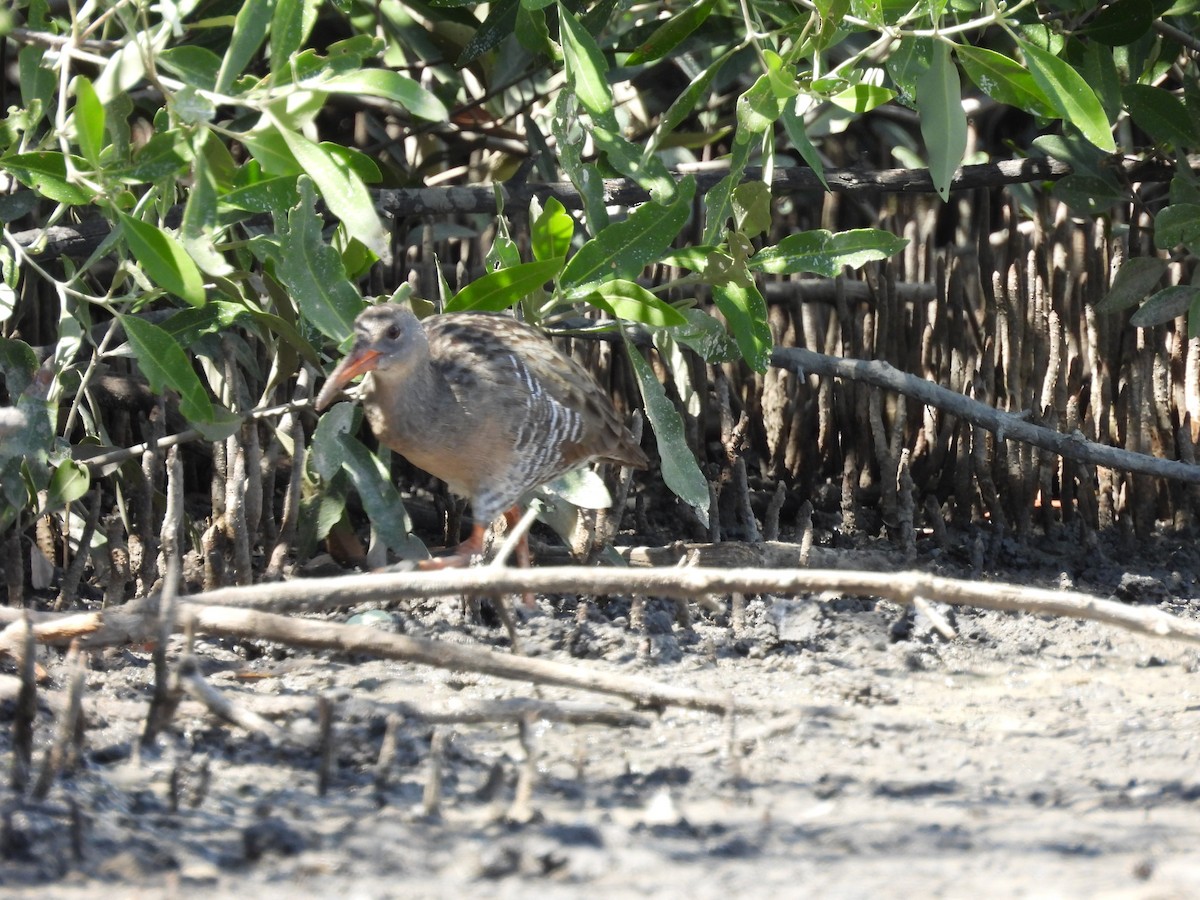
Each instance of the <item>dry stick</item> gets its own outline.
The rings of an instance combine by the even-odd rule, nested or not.
[[[100,488],[94,488],[88,495],[87,515],[77,545],[77,550],[62,578],[60,586],[60,592],[52,606],[55,611],[61,610],[76,593],[89,557],[88,551],[98,523],[102,500]]]
[[[285,742],[286,735],[280,728],[257,713],[237,705],[219,690],[204,679],[195,657],[189,655],[180,659],[176,670],[180,687],[189,695],[203,704],[216,716],[229,723],[263,736],[274,746]]]
[[[920,377],[902,372],[885,362],[840,358],[817,353],[803,348],[776,348],[772,354],[772,364],[799,374],[811,373],[835,376],[888,389],[935,407],[995,433],[998,439],[1016,440],[1071,458],[1115,469],[1180,480],[1189,483],[1200,483],[1200,467],[1112,447],[1087,440],[1081,433],[1066,434],[1031,423],[1021,416],[1001,411]]]
[[[394,704],[397,715],[418,719],[431,724],[449,724],[460,725],[494,723],[514,723],[527,719],[578,725],[594,725],[618,728],[649,728],[650,720],[645,716],[624,708],[603,704],[589,704],[566,701],[552,701],[530,698],[513,698],[509,699],[469,701],[458,699],[432,706],[421,706],[408,702]]]
[[[78,641],[72,641],[65,663],[68,676],[67,696],[56,723],[54,739],[44,758],[42,767],[32,792],[35,799],[42,799],[46,797],[56,777],[63,769],[67,760],[73,756],[73,746],[77,739],[77,731],[82,707],[81,700],[85,671]]]
[[[536,815],[532,802],[538,774],[539,744],[533,718],[527,717],[518,721],[519,738],[524,755],[520,768],[512,802],[506,814],[506,820],[513,823],[526,824],[532,821]]]
[[[22,794],[28,783],[32,761],[33,733],[37,709],[35,637],[33,626],[27,615],[21,623],[23,634],[23,663],[21,667],[21,685],[13,717],[12,734],[12,751],[10,785],[15,793]]]
[[[389,783],[390,771],[395,759],[397,744],[397,737],[401,721],[400,715],[396,713],[390,713],[386,719],[384,733],[373,774],[374,788],[377,800],[380,805],[384,802],[382,796]]]
[[[318,730],[320,753],[318,773],[318,796],[325,796],[331,781],[334,757],[334,736],[333,732],[334,702],[332,698],[323,694],[317,697],[318,721]]]
[[[169,641],[175,630],[178,601],[178,588],[181,576],[181,562],[179,535],[183,510],[183,485],[182,464],[176,447],[170,447],[167,452],[167,501],[163,524],[162,549],[165,559],[163,588],[158,603],[158,627],[152,658],[155,677],[153,693],[141,739],[141,747],[150,747],[172,718],[182,697],[182,686],[171,674],[166,655]]]
[[[428,774],[423,793],[422,804],[422,810],[424,815],[431,818],[436,817],[440,814],[440,809],[443,781],[443,768],[447,735],[446,729],[435,727],[432,732],[428,762]]]
[[[623,594],[637,593],[681,597],[740,592],[790,596],[835,591],[846,595],[875,596],[908,605],[914,595],[955,605],[1097,620],[1153,636],[1200,642],[1200,622],[1187,621],[1152,608],[1136,608],[1082,593],[952,579],[919,572],[870,572],[810,569],[676,568],[634,569],[565,567],[522,570],[466,569],[293,581],[283,585],[262,584],[249,588],[226,588],[188,597],[183,615],[195,621],[198,629],[213,633],[250,626],[249,620],[223,619],[217,606],[263,607],[297,612],[346,607],[363,603],[451,595],[465,592],[494,593],[527,589],[550,593]],[[423,643],[449,654],[464,648],[444,646],[431,641]],[[410,659],[425,661],[419,641],[414,643]],[[510,664],[537,666],[546,661],[533,659]],[[359,626],[365,637],[380,634],[365,626]],[[429,658],[450,662],[451,657],[434,654]],[[282,619],[305,627],[317,623]],[[33,628],[40,635],[44,622]]]

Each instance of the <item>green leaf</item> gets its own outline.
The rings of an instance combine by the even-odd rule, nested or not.
[[[346,73],[327,79],[314,79],[305,82],[302,86],[327,92],[378,97],[396,102],[412,115],[431,121],[447,122],[450,115],[443,102],[411,78],[391,70],[373,68]]]
[[[203,279],[197,267],[180,242],[162,229],[123,213],[118,212],[119,218],[125,238],[130,250],[144,271],[156,284],[194,306],[202,306],[206,301]]]
[[[286,226],[282,231],[275,274],[295,301],[303,317],[324,334],[340,344],[352,335],[354,320],[364,307],[364,301],[356,288],[347,279],[340,256],[335,249],[326,243],[322,234],[323,220],[314,212],[315,200],[312,182],[306,177],[301,177],[298,182],[300,201],[289,213]]]
[[[735,51],[729,50],[719,56],[685,89],[662,116],[653,134],[646,144],[644,155],[648,157],[655,152],[666,136],[672,132],[683,122],[694,114],[701,99],[710,95],[712,83],[716,76]]]
[[[70,459],[66,459],[56,467],[50,479],[43,513],[60,509],[86,495],[90,485],[90,471],[85,465]]]
[[[353,434],[360,417],[355,405],[339,402],[320,418],[312,440],[310,462],[314,472],[324,481],[331,481],[340,468],[348,474],[361,500],[376,533],[390,549],[405,558],[428,556],[422,543],[411,535],[411,521],[385,467]]]
[[[836,93],[829,97],[829,101],[834,105],[853,113],[863,113],[889,102],[897,96],[895,91],[885,87],[863,83],[858,83]]]
[[[337,164],[323,148],[302,135],[285,127],[272,117],[275,129],[297,162],[316,185],[329,210],[340,219],[348,235],[355,238],[377,255],[384,254],[387,242],[386,236],[370,195],[360,178],[354,173]]]
[[[1130,318],[1130,324],[1140,328],[1156,326],[1170,322],[1187,311],[1200,295],[1200,287],[1185,285],[1175,285],[1158,292],[1150,297]]]
[[[519,0],[501,0],[490,5],[487,17],[462,52],[456,63],[457,68],[462,68],[496,47],[513,33],[516,22]]]
[[[660,59],[676,47],[696,30],[710,15],[715,4],[713,0],[696,0],[690,6],[668,19],[628,56],[624,65],[634,66]]]
[[[709,363],[731,362],[743,358],[735,341],[731,339],[725,326],[713,316],[704,311],[692,308],[678,311],[687,319],[687,325],[673,330],[672,337],[698,354]]]
[[[474,310],[496,312],[509,308],[551,280],[561,271],[564,260],[560,257],[521,264],[489,273],[471,283],[458,292],[445,306],[447,312]]]
[[[221,65],[221,58],[207,48],[188,44],[164,49],[158,57],[158,64],[187,84],[200,89],[214,90]]]
[[[1057,116],[1057,112],[1028,69],[1008,57],[990,50],[966,45],[956,45],[955,53],[965,72],[980,89],[994,100],[1021,109],[1041,118],[1052,118]]]
[[[921,130],[929,160],[930,173],[935,189],[943,201],[947,201],[955,172],[961,164],[967,145],[967,121],[962,107],[961,92],[957,68],[951,60],[949,46],[939,43],[933,52],[929,69],[918,77],[916,102],[920,117]]]
[[[154,393],[159,394],[167,387],[179,394],[181,412],[191,422],[213,420],[214,410],[211,401],[201,384],[185,353],[176,341],[161,328],[135,316],[118,315],[120,321],[142,372]]]
[[[858,229],[835,233],[820,229],[785,236],[776,246],[765,248],[748,260],[749,269],[774,274],[814,273],[828,277],[839,275],[843,267],[858,268],[870,261],[885,259],[903,249],[909,241],[885,231],[874,229]]]
[[[1155,217],[1155,246],[1162,250],[1169,250],[1180,244],[1191,246],[1200,245],[1200,205],[1187,203],[1170,205],[1164,209]]]
[[[569,251],[574,232],[575,221],[556,197],[549,197],[541,213],[535,220],[531,229],[531,244],[535,259],[542,260],[565,258]]]
[[[1087,26],[1080,30],[1079,34],[1084,35],[1101,44],[1112,46],[1124,46],[1134,43],[1149,31],[1152,26],[1155,14],[1154,5],[1146,0],[1116,0],[1116,2],[1101,10]]]
[[[234,23],[232,35],[218,74],[215,89],[217,93],[227,93],[235,81],[247,70],[252,59],[264,40],[273,16],[274,0],[243,0]]]
[[[772,223],[772,196],[770,187],[761,181],[745,182],[734,189],[732,203],[737,230],[751,238],[768,231]]]
[[[611,89],[606,79],[607,65],[593,37],[583,28],[578,19],[560,3],[560,31],[567,76],[576,96],[585,109],[594,115],[603,116],[612,112],[613,104]]]
[[[780,97],[775,90],[771,76],[763,73],[737,100],[735,105],[738,127],[736,141],[746,143],[752,140],[754,136],[763,134],[771,127],[781,114],[787,98]]]
[[[83,76],[77,76],[74,81],[75,102],[74,111],[74,121],[77,140],[82,154],[93,167],[99,167],[100,153],[104,146],[105,124],[105,111],[90,80]]]
[[[282,176],[262,180],[224,193],[220,198],[221,204],[254,213],[266,213],[277,214],[296,205],[299,201],[295,176]]]
[[[808,136],[803,117],[797,114],[795,103],[786,103],[781,113],[780,121],[793,146],[817,176],[825,189],[829,189],[820,155]]]
[[[651,262],[657,260],[669,247],[687,220],[695,192],[695,178],[689,174],[679,182],[675,195],[669,203],[647,202],[636,209],[623,221],[610,225],[585,244],[566,266],[560,279],[560,285],[568,287],[611,277],[633,279]]]
[[[1106,313],[1113,313],[1139,304],[1158,283],[1168,267],[1167,261],[1156,257],[1134,257],[1126,260],[1118,271],[1108,292],[1096,305],[1096,311]]]
[[[769,364],[773,341],[767,319],[768,315],[766,302],[752,281],[732,280],[712,286],[713,299],[728,323],[744,359],[757,372],[765,372]]]
[[[1195,146],[1197,142],[1196,130],[1183,102],[1163,88],[1142,84],[1125,85],[1122,91],[1124,101],[1135,124],[1147,133],[1155,143],[1181,149]]]
[[[622,279],[617,279],[601,283],[590,292],[602,298],[616,315],[623,319],[638,322],[651,327],[670,327],[687,325],[688,321],[678,310],[635,282]]]
[[[661,473],[664,482],[673,493],[693,509],[701,522],[708,522],[709,493],[708,485],[686,441],[681,415],[669,398],[649,365],[638,350],[627,342],[628,354],[641,391],[647,418],[654,433],[661,460]]]
[[[640,148],[630,142],[614,131],[596,123],[592,127],[591,133],[597,147],[615,169],[647,190],[655,200],[667,202],[674,193],[676,182],[664,163],[656,156],[645,156]]]
[[[555,104],[555,115],[551,122],[551,129],[557,144],[558,162],[578,191],[582,200],[586,225],[592,234],[599,234],[609,223],[603,177],[598,172],[595,165],[583,162],[582,155],[584,136],[577,120],[575,97],[571,90],[562,90]]]
[[[277,0],[272,15],[271,29],[270,70],[276,72],[284,70],[293,56],[302,46],[315,24],[320,4],[319,0]]]
[[[172,130],[155,134],[136,154],[128,164],[112,167],[107,173],[110,177],[128,184],[142,184],[181,174],[190,160],[190,152],[180,131]]]
[[[1095,93],[1085,80],[1067,62],[1027,41],[1022,40],[1018,43],[1025,57],[1027,65],[1034,79],[1063,119],[1078,128],[1087,140],[1103,151],[1114,154],[1116,146],[1107,118]]]
[[[67,180],[67,158],[60,153],[51,151],[39,151],[0,158],[0,170],[6,170],[22,183],[55,202],[71,205],[88,205],[94,198],[94,193],[76,186]],[[72,166],[76,168],[86,168],[86,161],[78,157],[71,157]]]
[[[230,273],[232,268],[215,248],[216,230],[218,218],[217,201],[217,188],[214,175],[205,156],[201,154],[196,157],[192,183],[192,188],[187,197],[180,226],[180,236],[184,247],[198,266],[211,275],[222,276]],[[210,140],[217,141],[213,132],[205,132]]]

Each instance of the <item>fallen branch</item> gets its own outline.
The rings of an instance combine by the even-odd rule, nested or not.
[[[1055,453],[1062,457],[1079,460],[1113,469],[1138,473],[1200,485],[1200,466],[1146,455],[1089,441],[1079,432],[1068,434],[1030,422],[1018,415],[999,410],[923,378],[900,371],[886,362],[850,359],[825,355],[803,348],[776,348],[772,354],[772,364],[800,375],[811,374],[827,375],[873,385],[907,396],[995,433],[999,439],[1020,441]]]
[[[643,707],[654,709],[672,706],[722,713],[758,708],[737,703],[730,694],[697,690],[577,664],[566,664],[538,658],[520,657],[482,647],[456,644],[387,633],[371,627],[295,618],[230,607],[188,604],[180,608],[181,625],[192,627],[196,632],[227,637],[275,641],[289,645],[365,654],[451,670],[470,671],[501,678],[558,686],[624,697]]]

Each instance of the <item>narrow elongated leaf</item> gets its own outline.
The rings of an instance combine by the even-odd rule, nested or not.
[[[217,78],[216,89],[217,93],[227,93],[235,80],[247,70],[254,55],[264,41],[273,16],[274,0],[244,0],[234,22],[233,32]]]
[[[1155,257],[1133,257],[1125,261],[1117,273],[1107,294],[1096,305],[1096,311],[1107,313],[1116,312],[1139,304],[1156,285],[1168,268],[1168,261]]]
[[[273,124],[289,150],[308,176],[313,180],[330,211],[339,218],[348,233],[377,255],[382,255],[386,246],[386,236],[370,195],[360,178],[352,171],[336,163],[324,149],[297,132],[290,130],[276,120]]]
[[[930,66],[917,80],[917,106],[920,116],[920,126],[929,160],[930,174],[935,188],[943,201],[947,201],[954,173],[962,161],[967,145],[967,122],[962,106],[960,85],[957,68],[951,60],[949,46],[939,43],[934,49]]]
[[[592,35],[584,29],[577,18],[560,3],[559,7],[560,23],[560,35],[568,78],[580,103],[593,115],[603,116],[612,112],[613,102],[611,90],[606,77],[607,65]]]
[[[965,72],[982,91],[998,102],[1007,104],[1044,118],[1056,117],[1057,112],[1028,69],[1008,57],[988,49],[959,44],[955,49],[955,53]]]
[[[1130,323],[1136,327],[1150,327],[1170,322],[1187,311],[1200,295],[1200,288],[1189,285],[1174,285],[1152,295],[1130,318]]]
[[[138,363],[153,392],[157,394],[169,387],[179,395],[181,412],[191,422],[213,420],[213,406],[183,350],[175,340],[161,328],[135,316],[121,315],[120,320]]]
[[[497,46],[506,38],[513,34],[520,0],[501,0],[490,6],[487,17],[462,52],[456,64],[460,68],[464,67]]]
[[[1078,128],[1085,138],[1101,150],[1111,153],[1116,152],[1116,145],[1107,118],[1095,93],[1085,80],[1067,62],[1027,41],[1022,40],[1018,42],[1032,76],[1063,119]]]
[[[674,198],[668,203],[648,202],[634,210],[627,219],[609,226],[582,247],[566,266],[560,279],[561,285],[568,287],[611,277],[633,279],[651,262],[658,259],[668,248],[687,220],[695,190],[695,179],[689,174],[679,182]]]
[[[574,232],[575,221],[556,197],[549,197],[541,213],[535,220],[531,229],[531,244],[535,259],[542,260],[565,258],[569,251]]]
[[[744,359],[757,372],[765,372],[769,364],[773,341],[767,320],[768,314],[766,302],[752,281],[733,280],[712,286],[713,299],[728,323]]]
[[[620,318],[641,323],[653,327],[670,327],[687,325],[688,321],[679,311],[646,289],[634,282],[622,279],[617,279],[599,284],[594,290]]]
[[[685,9],[667,20],[661,25],[638,47],[627,58],[626,65],[633,66],[660,59],[676,47],[696,30],[710,15],[715,4],[713,0],[697,0]]]
[[[230,274],[232,268],[214,247],[217,222],[217,190],[214,176],[204,155],[196,156],[192,187],[185,204],[180,230],[183,245],[195,263],[210,275],[219,276]]]
[[[597,123],[592,126],[592,136],[597,146],[605,155],[610,164],[619,172],[649,191],[653,199],[663,202],[668,202],[677,185],[666,165],[656,156],[644,156],[641,149],[625,139],[618,133]]]
[[[735,51],[729,50],[717,58],[698,76],[690,84],[661,117],[658,125],[645,147],[644,155],[648,156],[654,153],[667,135],[674,131],[679,125],[694,113],[701,98],[711,93],[712,82],[721,69]]]
[[[349,475],[368,515],[373,529],[388,547],[402,558],[427,558],[428,553],[422,542],[411,534],[411,520],[386,468],[361,442],[346,433],[339,436],[345,452],[343,468]]]
[[[1100,11],[1082,31],[1092,40],[1110,46],[1124,46],[1134,43],[1150,30],[1155,16],[1154,4],[1143,0],[1118,0]]]
[[[314,212],[315,200],[312,183],[307,177],[301,177],[298,183],[301,201],[288,215],[287,223],[281,234],[276,276],[296,302],[302,316],[339,345],[353,333],[353,321],[364,306],[361,295],[346,276],[340,256],[323,238],[323,220]]]
[[[316,21],[319,4],[319,0],[277,0],[272,14],[270,68],[274,72],[283,70],[296,52],[300,49]]]
[[[315,79],[304,84],[318,90],[336,93],[373,96],[394,101],[414,116],[428,120],[446,122],[449,118],[449,112],[441,101],[413,79],[395,71],[375,68],[341,74],[329,79]]]
[[[94,199],[94,194],[67,181],[66,158],[60,153],[52,151],[37,151],[0,158],[0,170],[6,170],[22,183],[53,201],[69,205],[87,205]],[[82,169],[86,168],[87,162],[79,157],[71,157],[72,166]]]
[[[194,306],[202,306],[206,301],[203,279],[197,267],[180,242],[162,229],[123,213],[119,213],[120,222],[128,246],[142,268],[155,283]]]
[[[609,221],[603,179],[596,166],[590,163],[585,164],[582,158],[583,139],[578,126],[575,97],[571,90],[562,90],[555,105],[555,115],[551,123],[551,129],[557,143],[558,162],[580,194],[583,204],[586,224],[591,234],[598,234],[607,227]]]
[[[1196,146],[1197,134],[1184,103],[1165,89],[1145,84],[1129,84],[1122,90],[1123,97],[1135,124],[1142,129],[1159,145],[1166,145],[1182,149]]]
[[[750,269],[775,274],[794,274],[808,272],[834,278],[845,267],[858,268],[870,261],[885,259],[907,246],[908,241],[885,231],[874,229],[859,229],[835,233],[820,229],[788,235],[773,247],[765,248],[747,261]]]
[[[851,85],[851,86],[830,96],[829,101],[839,107],[853,113],[863,113],[889,102],[897,96],[895,91],[885,87],[862,83]]]
[[[200,89],[214,90],[221,66],[221,58],[207,48],[189,44],[176,47],[170,47],[162,51],[157,60],[159,65],[186,83]]]
[[[655,436],[660,456],[663,481],[673,493],[694,510],[699,521],[707,523],[709,502],[708,484],[698,466],[694,455],[686,442],[682,418],[639,350],[627,343],[629,357],[639,385],[647,417]]]
[[[77,140],[82,154],[93,167],[98,167],[100,154],[104,146],[105,122],[105,112],[91,81],[83,76],[77,76],[74,82],[75,95],[74,118]]]
[[[312,440],[309,464],[316,475],[326,482],[332,481],[339,470],[344,470],[349,476],[361,499],[376,532],[388,547],[402,556],[420,558],[428,555],[420,541],[411,535],[411,521],[386,469],[353,435],[360,417],[356,408],[350,403],[338,403],[320,417]]]
[[[472,310],[498,312],[510,307],[555,277],[562,268],[564,261],[562,257],[525,263],[488,273],[460,290],[445,306],[447,312]]]

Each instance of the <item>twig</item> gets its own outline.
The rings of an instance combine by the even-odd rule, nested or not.
[[[423,792],[422,805],[422,812],[427,817],[437,817],[440,813],[440,809],[443,781],[443,770],[445,750],[447,739],[446,729],[435,727],[432,732],[428,760],[428,773]]]
[[[41,799],[46,797],[56,777],[64,768],[66,763],[73,755],[73,746],[77,739],[77,731],[81,710],[81,699],[85,670],[77,640],[71,644],[65,665],[68,674],[67,697],[59,713],[53,742],[46,752],[41,770],[33,791],[34,798]]]
[[[252,733],[259,734],[275,745],[284,743],[285,733],[272,723],[253,711],[241,707],[205,679],[200,671],[197,660],[192,656],[184,656],[179,662],[177,668],[179,685],[186,693],[206,706],[210,712],[227,722]]]

